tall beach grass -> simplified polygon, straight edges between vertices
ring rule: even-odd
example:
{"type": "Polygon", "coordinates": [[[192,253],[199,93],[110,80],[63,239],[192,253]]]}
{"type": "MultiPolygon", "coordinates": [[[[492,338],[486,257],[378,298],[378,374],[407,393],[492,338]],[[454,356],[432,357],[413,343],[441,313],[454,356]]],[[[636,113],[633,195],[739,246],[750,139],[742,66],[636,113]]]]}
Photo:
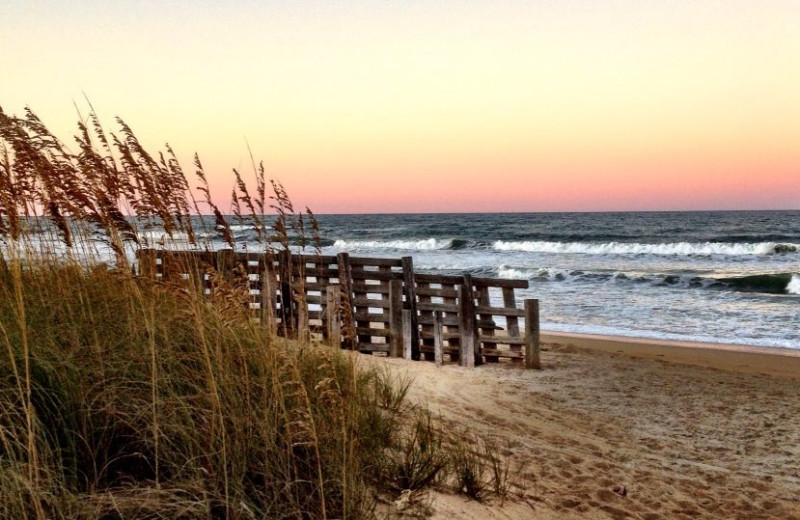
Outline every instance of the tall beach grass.
{"type": "MultiPolygon", "coordinates": [[[[20,118],[0,111],[0,519],[259,518],[365,518],[373,516],[379,496],[441,484],[451,478],[460,489],[447,448],[453,443],[429,414],[404,403],[410,380],[393,378],[388,371],[360,369],[355,357],[306,338],[295,340],[278,337],[254,320],[246,304],[249,295],[232,280],[209,269],[205,271],[215,288],[211,297],[196,283],[138,276],[133,253],[149,244],[147,229],[159,229],[167,242],[180,238],[184,246],[203,249],[213,236],[236,248],[231,222],[253,226],[262,252],[275,255],[293,246],[319,248],[318,226],[311,210],[297,211],[280,182],[267,181],[263,165],[252,164],[256,190],[251,195],[241,173],[233,170],[232,216],[226,217],[213,201],[201,160],[194,156],[194,180],[190,183],[171,148],[151,155],[121,119],[118,134],[107,134],[93,110],[79,122],[73,150],[60,142],[30,110],[20,118]]],[[[479,456],[474,479],[485,477],[479,456]]]]}

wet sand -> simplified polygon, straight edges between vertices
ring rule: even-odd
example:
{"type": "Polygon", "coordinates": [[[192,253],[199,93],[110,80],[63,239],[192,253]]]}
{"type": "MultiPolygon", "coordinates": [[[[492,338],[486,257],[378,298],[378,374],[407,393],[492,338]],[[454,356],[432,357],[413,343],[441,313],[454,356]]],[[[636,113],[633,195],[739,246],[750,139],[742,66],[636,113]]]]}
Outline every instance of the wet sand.
{"type": "Polygon", "coordinates": [[[692,344],[564,334],[543,334],[542,371],[528,371],[506,362],[468,370],[452,365],[437,367],[432,363],[370,358],[365,363],[379,362],[397,372],[415,376],[409,397],[441,415],[448,429],[471,432],[497,440],[516,469],[514,495],[502,504],[494,500],[482,505],[459,496],[431,493],[427,499],[434,518],[547,519],[565,518],[616,519],[665,519],[702,518],[781,519],[800,518],[800,354],[744,347],[692,344]],[[613,490],[623,485],[628,493],[623,498],[613,490]]]}

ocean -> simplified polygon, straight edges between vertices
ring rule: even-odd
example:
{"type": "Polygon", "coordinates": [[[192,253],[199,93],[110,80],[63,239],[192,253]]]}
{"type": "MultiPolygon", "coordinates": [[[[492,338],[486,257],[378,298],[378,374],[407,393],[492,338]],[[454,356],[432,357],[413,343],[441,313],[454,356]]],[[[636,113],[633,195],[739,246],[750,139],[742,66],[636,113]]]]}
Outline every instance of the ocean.
{"type": "MultiPolygon", "coordinates": [[[[800,211],[741,211],[719,212],[544,213],[331,215],[319,215],[323,254],[349,253],[353,256],[390,257],[412,256],[416,271],[529,280],[530,288],[516,291],[518,298],[539,298],[543,331],[583,333],[800,349],[800,211]]],[[[233,225],[237,249],[260,250],[252,225],[233,225]]],[[[202,235],[204,248],[227,248],[214,230],[211,217],[203,217],[210,234],[202,235]]],[[[140,233],[153,246],[164,233],[159,226],[140,233]]],[[[99,243],[97,259],[111,260],[114,256],[99,243]]],[[[178,235],[167,247],[190,247],[178,235]]],[[[202,227],[196,216],[195,229],[202,227]]]]}
{"type": "Polygon", "coordinates": [[[345,251],[355,256],[402,257],[411,255],[418,271],[530,280],[530,289],[517,292],[519,298],[539,298],[542,330],[800,349],[800,211],[739,211],[715,212],[556,213],[327,215],[319,216],[325,255],[345,251]]]}

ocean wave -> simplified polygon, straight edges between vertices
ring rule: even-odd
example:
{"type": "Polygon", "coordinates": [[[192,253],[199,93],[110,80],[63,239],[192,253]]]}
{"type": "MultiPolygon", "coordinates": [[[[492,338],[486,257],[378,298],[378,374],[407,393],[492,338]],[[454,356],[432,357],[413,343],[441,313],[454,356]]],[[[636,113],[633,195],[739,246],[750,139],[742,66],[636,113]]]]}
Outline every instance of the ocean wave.
{"type": "Polygon", "coordinates": [[[558,268],[519,268],[502,265],[497,268],[497,277],[505,279],[518,279],[548,281],[563,281],[571,279],[578,279],[583,272],[558,268]]]}
{"type": "Polygon", "coordinates": [[[152,229],[147,229],[138,232],[138,239],[142,242],[148,244],[155,244],[167,242],[180,243],[188,242],[188,235],[186,232],[178,231],[173,231],[170,236],[165,230],[157,228],[152,229]]]}
{"type": "Polygon", "coordinates": [[[716,242],[694,243],[686,242],[649,244],[643,243],[610,242],[604,243],[568,242],[528,241],[521,242],[509,241],[495,241],[492,246],[495,250],[513,252],[559,253],[597,255],[648,255],[671,256],[709,256],[713,255],[730,256],[744,256],[782,254],[796,253],[800,245],[796,244],[767,242],[749,243],[728,243],[716,242]]]}
{"type": "Polygon", "coordinates": [[[800,275],[793,274],[790,280],[785,289],[787,294],[800,295],[800,275]]]}
{"type": "Polygon", "coordinates": [[[800,275],[788,273],[779,273],[761,274],[732,277],[718,277],[698,276],[692,273],[662,274],[614,271],[583,271],[549,267],[545,268],[524,268],[502,265],[497,268],[496,274],[499,278],[512,279],[522,279],[541,282],[566,282],[617,283],[646,284],[651,286],[670,287],[681,289],[708,289],[769,294],[800,294],[800,275]]]}
{"type": "Polygon", "coordinates": [[[371,249],[382,249],[418,251],[445,250],[452,249],[454,245],[454,240],[450,239],[443,239],[429,238],[427,239],[413,240],[363,241],[337,240],[333,243],[333,246],[342,249],[350,250],[371,249]]]}
{"type": "Polygon", "coordinates": [[[776,294],[793,294],[789,292],[791,284],[797,276],[790,273],[777,273],[775,274],[760,274],[736,277],[720,278],[715,280],[711,287],[718,288],[726,288],[737,291],[776,294]]]}

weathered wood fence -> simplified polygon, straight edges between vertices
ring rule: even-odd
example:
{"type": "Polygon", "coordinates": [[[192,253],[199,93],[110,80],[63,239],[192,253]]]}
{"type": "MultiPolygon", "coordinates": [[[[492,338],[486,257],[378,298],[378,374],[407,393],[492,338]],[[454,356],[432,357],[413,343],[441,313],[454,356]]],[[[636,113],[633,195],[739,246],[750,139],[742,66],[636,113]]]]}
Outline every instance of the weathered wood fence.
{"type": "Polygon", "coordinates": [[[540,368],[538,299],[525,299],[523,308],[518,308],[514,290],[528,288],[528,281],[414,273],[412,257],[398,259],[351,257],[346,252],[333,256],[292,254],[287,251],[275,254],[236,252],[229,250],[194,252],[145,249],[137,253],[140,273],[154,278],[194,284],[206,294],[213,290],[212,275],[244,284],[250,296],[250,307],[267,327],[285,337],[307,337],[314,334],[335,345],[368,353],[384,353],[389,356],[443,363],[446,358],[468,367],[507,358],[515,362],[524,362],[526,368],[540,368]],[[496,318],[505,322],[505,328],[499,327],[496,318]]]}

